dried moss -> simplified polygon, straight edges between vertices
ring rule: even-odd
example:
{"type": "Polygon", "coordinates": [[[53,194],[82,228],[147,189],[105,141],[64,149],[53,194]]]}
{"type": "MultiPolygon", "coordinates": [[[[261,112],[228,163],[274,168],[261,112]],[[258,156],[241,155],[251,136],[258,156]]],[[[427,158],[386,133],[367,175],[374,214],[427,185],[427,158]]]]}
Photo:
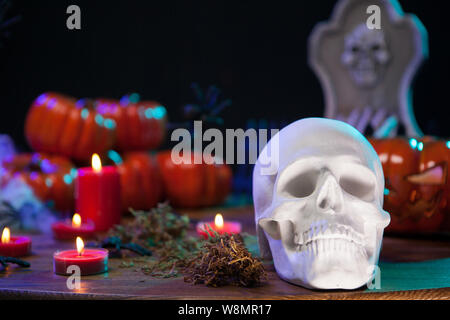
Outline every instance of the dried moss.
{"type": "Polygon", "coordinates": [[[149,211],[135,211],[130,209],[134,219],[125,225],[120,225],[110,230],[109,235],[119,237],[123,243],[131,242],[136,243],[152,251],[155,256],[148,258],[138,258],[133,261],[136,265],[139,264],[142,271],[146,274],[156,277],[163,277],[163,278],[180,276],[182,271],[190,260],[197,255],[204,242],[204,240],[188,236],[189,220],[188,216],[181,216],[174,213],[172,208],[166,203],[161,203],[155,208],[149,211]]]}
{"type": "Polygon", "coordinates": [[[189,266],[184,270],[188,275],[183,279],[187,282],[195,284],[204,284],[208,286],[216,287],[228,285],[233,285],[247,287],[253,287],[259,285],[263,279],[267,279],[266,273],[260,260],[252,256],[244,245],[244,241],[240,235],[228,235],[218,236],[205,243],[202,250],[190,261],[189,266]]]}
{"type": "Polygon", "coordinates": [[[125,225],[119,225],[110,231],[110,236],[119,236],[124,243],[129,242],[137,243],[145,247],[153,247],[161,245],[168,241],[184,238],[189,226],[189,218],[186,216],[180,216],[174,213],[171,207],[166,203],[160,203],[157,207],[148,211],[136,211],[130,208],[130,211],[134,217],[133,221],[125,225]]]}
{"type": "Polygon", "coordinates": [[[125,268],[135,267],[140,269],[144,274],[160,278],[167,278],[185,275],[185,281],[196,284],[203,283],[209,286],[216,287],[230,284],[239,286],[250,287],[259,285],[266,276],[264,268],[260,260],[254,257],[247,249],[241,235],[227,235],[219,236],[215,231],[211,230],[212,237],[206,240],[188,236],[189,217],[176,215],[168,204],[164,203],[149,211],[138,211],[130,210],[134,219],[125,225],[117,226],[109,232],[109,236],[119,237],[123,243],[134,242],[154,252],[152,257],[139,257],[123,263],[118,267],[125,268]]]}

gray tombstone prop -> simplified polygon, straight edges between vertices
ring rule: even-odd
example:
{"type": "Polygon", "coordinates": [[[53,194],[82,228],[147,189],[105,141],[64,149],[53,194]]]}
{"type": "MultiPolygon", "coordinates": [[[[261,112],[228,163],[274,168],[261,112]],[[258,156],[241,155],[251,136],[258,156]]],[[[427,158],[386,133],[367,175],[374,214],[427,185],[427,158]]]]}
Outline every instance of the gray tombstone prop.
{"type": "Polygon", "coordinates": [[[357,128],[360,132],[366,133],[370,125],[378,138],[396,135],[399,123],[403,125],[408,136],[423,136],[415,118],[412,106],[411,82],[420,64],[428,55],[428,45],[427,32],[417,17],[411,14],[404,14],[398,2],[394,0],[341,0],[336,5],[329,21],[317,24],[309,38],[308,51],[309,64],[319,78],[325,97],[325,117],[346,121],[357,128]],[[380,8],[380,30],[366,23],[372,14],[368,8],[374,5],[380,8]]]}

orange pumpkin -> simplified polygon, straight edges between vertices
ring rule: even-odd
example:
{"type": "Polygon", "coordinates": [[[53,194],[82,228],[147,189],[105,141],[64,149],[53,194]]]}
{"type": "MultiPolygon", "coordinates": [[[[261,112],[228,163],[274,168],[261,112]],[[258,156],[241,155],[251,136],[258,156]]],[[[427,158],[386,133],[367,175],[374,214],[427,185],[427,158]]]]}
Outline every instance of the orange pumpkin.
{"type": "Polygon", "coordinates": [[[117,127],[117,137],[115,149],[122,151],[134,151],[155,149],[161,144],[165,137],[167,118],[167,113],[165,108],[159,103],[155,101],[144,101],[136,103],[121,102],[116,100],[108,99],[98,99],[96,102],[96,109],[105,117],[113,119],[117,127]]]}
{"type": "Polygon", "coordinates": [[[81,100],[77,102],[72,98],[56,93],[44,93],[37,98],[32,104],[27,115],[25,125],[25,135],[30,145],[35,151],[53,153],[70,157],[79,160],[84,160],[89,159],[94,152],[98,153],[102,153],[111,148],[115,140],[114,120],[109,119],[105,119],[100,113],[96,111],[92,103],[85,100],[81,100]]]}
{"type": "Polygon", "coordinates": [[[450,216],[450,182],[448,178],[448,167],[450,163],[450,143],[445,140],[435,140],[426,136],[423,140],[401,138],[383,139],[371,139],[370,141],[377,152],[383,167],[385,178],[385,202],[384,207],[391,215],[391,222],[386,231],[403,232],[435,232],[444,229],[444,220],[450,216]]]}
{"type": "Polygon", "coordinates": [[[147,210],[153,207],[162,200],[163,194],[163,186],[161,177],[155,159],[149,154],[145,152],[130,152],[123,155],[123,160],[116,164],[120,175],[121,184],[122,208],[126,212],[129,208],[147,210]]]}
{"type": "Polygon", "coordinates": [[[3,161],[2,165],[5,169],[3,183],[7,183],[12,178],[18,177],[31,187],[36,197],[45,202],[51,202],[56,210],[63,211],[70,211],[73,209],[74,201],[73,195],[74,189],[73,181],[76,176],[76,170],[74,166],[70,161],[63,157],[57,156],[47,155],[40,153],[23,153],[3,161]]]}
{"type": "Polygon", "coordinates": [[[157,153],[157,158],[167,198],[173,206],[178,207],[192,208],[216,205],[224,201],[231,189],[232,177],[232,172],[230,167],[225,164],[193,164],[193,153],[191,164],[175,164],[171,158],[171,150],[157,153]]]}

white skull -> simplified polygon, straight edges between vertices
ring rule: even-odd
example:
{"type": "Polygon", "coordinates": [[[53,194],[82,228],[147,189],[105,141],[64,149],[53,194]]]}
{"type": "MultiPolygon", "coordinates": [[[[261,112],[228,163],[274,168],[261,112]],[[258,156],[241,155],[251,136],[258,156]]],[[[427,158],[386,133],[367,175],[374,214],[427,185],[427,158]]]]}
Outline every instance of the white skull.
{"type": "Polygon", "coordinates": [[[387,64],[390,58],[383,31],[375,29],[368,29],[365,23],[364,23],[357,26],[350,34],[346,36],[345,41],[344,51],[342,55],[342,62],[347,68],[356,84],[361,87],[372,87],[376,85],[382,77],[384,72],[384,68],[387,64]]]}
{"type": "Polygon", "coordinates": [[[360,287],[372,279],[374,270],[377,263],[382,240],[383,230],[390,222],[390,215],[382,209],[384,188],[384,179],[381,165],[376,153],[370,144],[355,128],[341,121],[321,118],[310,118],[296,121],[283,129],[269,141],[261,153],[255,165],[253,176],[253,196],[255,208],[255,219],[262,258],[273,258],[275,268],[279,276],[286,281],[309,288],[330,289],[352,289],[360,287]],[[272,174],[264,174],[262,167],[271,161],[275,161],[276,171],[272,174]],[[272,154],[271,160],[266,149],[279,151],[277,158],[272,154]]]}

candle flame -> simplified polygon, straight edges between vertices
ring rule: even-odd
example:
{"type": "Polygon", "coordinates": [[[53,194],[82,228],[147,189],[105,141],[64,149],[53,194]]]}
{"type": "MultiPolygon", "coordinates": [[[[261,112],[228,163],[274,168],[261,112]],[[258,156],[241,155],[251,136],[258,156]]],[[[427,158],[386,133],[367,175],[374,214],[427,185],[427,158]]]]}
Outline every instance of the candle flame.
{"type": "Polygon", "coordinates": [[[96,153],[95,152],[92,156],[92,167],[95,172],[100,172],[102,168],[102,166],[100,158],[98,154],[96,153]]]}
{"type": "Polygon", "coordinates": [[[1,243],[9,243],[10,241],[10,229],[7,227],[6,226],[3,230],[1,238],[1,243]]]}
{"type": "Polygon", "coordinates": [[[72,226],[75,228],[79,228],[81,225],[82,219],[81,221],[81,216],[77,213],[76,212],[73,216],[72,221],[72,226]]]}
{"type": "Polygon", "coordinates": [[[222,228],[224,224],[223,216],[219,213],[217,215],[216,213],[214,224],[215,222],[215,226],[219,228],[222,228]]]}
{"type": "Polygon", "coordinates": [[[77,237],[76,240],[77,251],[79,256],[81,256],[83,254],[84,250],[84,243],[82,239],[80,238],[82,237],[77,237]]]}

